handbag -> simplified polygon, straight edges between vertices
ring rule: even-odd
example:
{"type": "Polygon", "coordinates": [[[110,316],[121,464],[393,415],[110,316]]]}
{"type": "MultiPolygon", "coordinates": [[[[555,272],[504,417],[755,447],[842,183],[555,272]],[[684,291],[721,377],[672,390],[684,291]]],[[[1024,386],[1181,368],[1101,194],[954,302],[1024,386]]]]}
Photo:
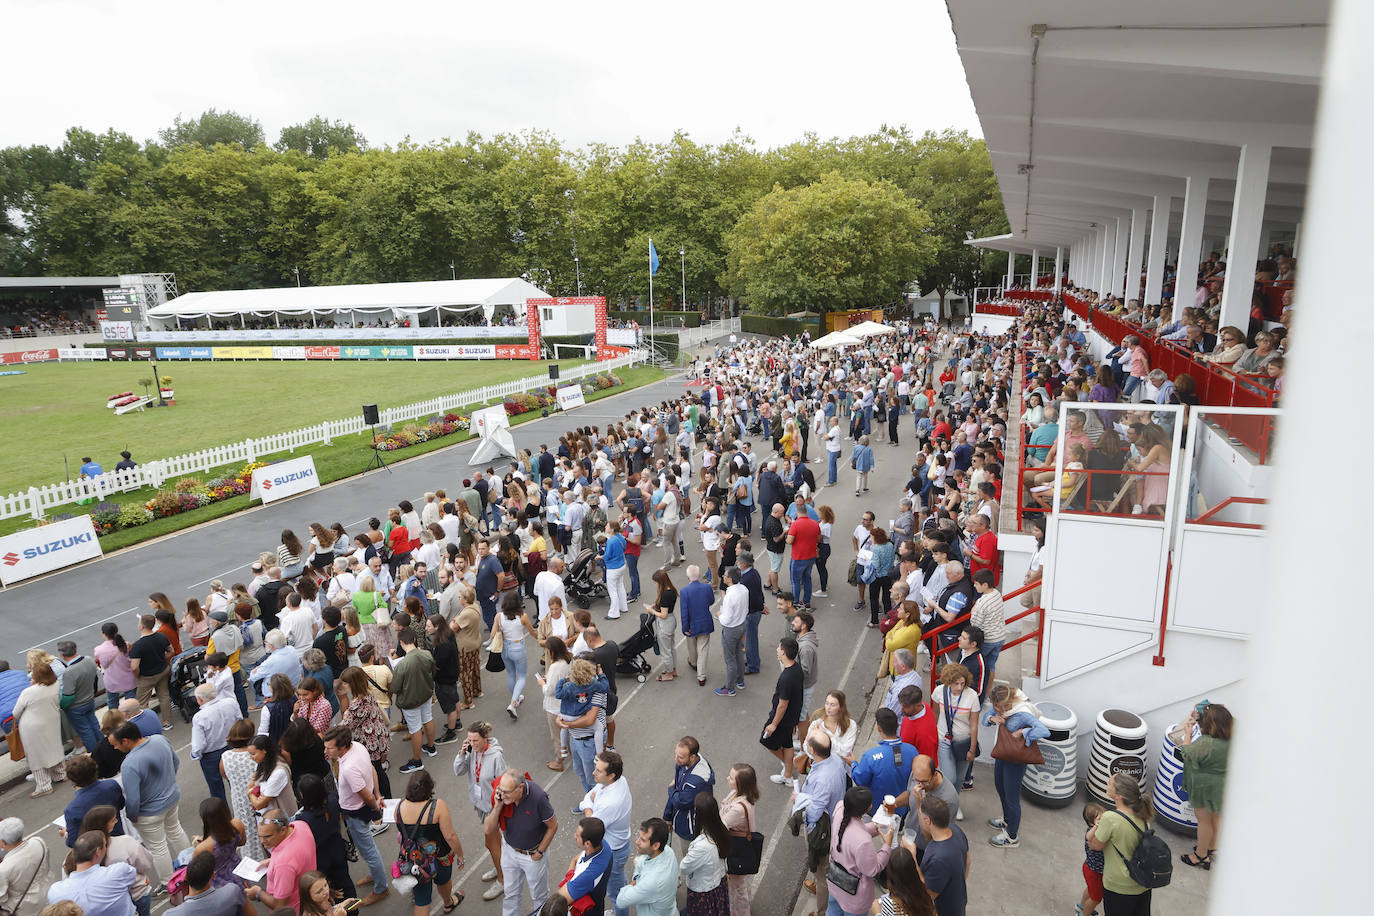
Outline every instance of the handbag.
{"type": "Polygon", "coordinates": [[[860,877],[851,872],[838,862],[831,856],[826,873],[826,880],[832,884],[839,890],[852,896],[857,893],[860,881],[860,877]]]}
{"type": "Polygon", "coordinates": [[[503,631],[498,627],[494,629],[489,645],[491,652],[499,655],[503,651],[504,645],[504,640],[503,631]]]}
{"type": "Polygon", "coordinates": [[[746,828],[744,832],[731,831],[732,838],[729,852],[726,858],[727,874],[734,875],[753,875],[758,873],[765,839],[762,834],[752,829],[752,818],[746,805],[746,828]]]}
{"type": "Polygon", "coordinates": [[[1034,765],[1042,765],[1045,761],[1036,741],[1028,746],[1007,729],[1005,722],[997,730],[996,742],[992,752],[993,759],[1011,764],[1034,765]]]}
{"type": "Polygon", "coordinates": [[[491,673],[500,673],[506,670],[504,660],[499,650],[495,651],[490,651],[485,666],[485,670],[491,673]]]}
{"type": "Polygon", "coordinates": [[[15,762],[25,759],[25,752],[18,725],[16,722],[12,729],[6,736],[10,759],[15,762]]]}

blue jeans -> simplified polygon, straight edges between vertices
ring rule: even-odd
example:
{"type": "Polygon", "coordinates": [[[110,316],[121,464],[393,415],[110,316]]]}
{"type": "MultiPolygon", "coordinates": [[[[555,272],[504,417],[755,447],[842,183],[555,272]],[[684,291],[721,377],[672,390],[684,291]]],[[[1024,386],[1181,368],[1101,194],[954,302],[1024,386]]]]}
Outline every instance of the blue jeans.
{"type": "Polygon", "coordinates": [[[497,614],[497,605],[494,597],[489,599],[479,597],[479,602],[483,624],[487,631],[491,630],[497,614]]]}
{"type": "Polygon", "coordinates": [[[151,905],[153,897],[153,893],[146,893],[143,897],[133,901],[136,910],[137,916],[150,916],[151,912],[151,905]]]}
{"type": "MultiPolygon", "coordinates": [[[[613,859],[607,886],[606,900],[613,903],[626,883],[626,866],[631,850],[632,843],[628,842],[619,849],[611,848],[613,859]]],[[[616,916],[629,916],[629,908],[614,907],[616,916]]]]}
{"type": "Polygon", "coordinates": [[[119,702],[123,699],[135,698],[137,692],[135,688],[124,692],[107,691],[105,696],[107,709],[117,709],[119,702]]]}
{"type": "Polygon", "coordinates": [[[94,701],[77,706],[73,706],[66,710],[66,715],[73,729],[81,740],[88,754],[92,752],[103,739],[98,721],[94,713],[94,701]]]}
{"type": "Polygon", "coordinates": [[[827,483],[833,485],[837,483],[838,460],[840,455],[839,451],[828,451],[828,474],[827,483]]]}
{"type": "Polygon", "coordinates": [[[979,650],[987,676],[985,681],[990,684],[1000,653],[1006,641],[996,642],[983,644],[979,650]]]}
{"type": "Polygon", "coordinates": [[[570,736],[570,747],[574,770],[585,792],[590,791],[595,783],[593,778],[596,749],[594,736],[589,736],[582,738],[570,736]]]}
{"type": "Polygon", "coordinates": [[[815,558],[799,560],[793,559],[790,563],[790,570],[791,586],[795,602],[802,604],[809,604],[812,597],[812,568],[816,562],[815,558]]]}
{"type": "Polygon", "coordinates": [[[1026,764],[1014,764],[996,760],[994,764],[994,780],[1002,808],[1002,815],[1006,825],[1005,830],[1008,836],[1013,838],[1017,837],[1021,818],[1021,784],[1027,768],[1026,764]]]}
{"type": "Polygon", "coordinates": [[[227,801],[227,797],[223,778],[219,769],[220,759],[226,748],[221,748],[217,750],[202,752],[199,762],[211,796],[227,801]]]}
{"type": "Polygon", "coordinates": [[[507,644],[502,648],[501,656],[505,664],[507,681],[512,703],[516,702],[523,692],[527,677],[527,656],[524,641],[511,644],[507,644]]]}
{"type": "Polygon", "coordinates": [[[761,667],[759,651],[758,628],[762,614],[750,614],[746,616],[745,627],[745,673],[758,673],[761,667]]]}
{"type": "Polygon", "coordinates": [[[241,715],[246,719],[248,715],[248,707],[244,676],[242,670],[232,672],[234,687],[234,694],[240,709],[241,715]]]}
{"type": "Polygon", "coordinates": [[[637,555],[626,553],[625,558],[627,567],[630,586],[630,593],[627,597],[627,600],[633,600],[639,597],[641,588],[638,567],[639,556],[637,555]]]}
{"type": "Polygon", "coordinates": [[[1137,387],[1142,384],[1142,379],[1134,376],[1127,376],[1122,392],[1122,397],[1123,401],[1129,402],[1130,398],[1137,387]]]}
{"type": "Polygon", "coordinates": [[[956,789],[961,789],[966,775],[972,773],[973,762],[966,760],[971,744],[971,739],[956,740],[952,744],[941,737],[938,746],[938,763],[940,771],[944,777],[951,780],[956,789]]]}
{"type": "Polygon", "coordinates": [[[389,868],[385,864],[370,829],[372,822],[345,811],[343,815],[350,836],[360,856],[367,865],[369,873],[373,880],[374,892],[381,893],[387,889],[390,876],[389,868]]]}
{"type": "Polygon", "coordinates": [[[867,916],[867,910],[857,913],[851,913],[842,909],[835,897],[832,894],[829,898],[825,916],[867,916]]]}

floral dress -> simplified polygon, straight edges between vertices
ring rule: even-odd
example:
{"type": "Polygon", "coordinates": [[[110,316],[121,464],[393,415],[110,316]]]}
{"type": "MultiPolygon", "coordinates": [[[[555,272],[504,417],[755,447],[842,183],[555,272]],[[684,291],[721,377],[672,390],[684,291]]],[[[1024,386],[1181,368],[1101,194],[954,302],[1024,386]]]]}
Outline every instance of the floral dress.
{"type": "Polygon", "coordinates": [[[390,730],[387,719],[373,696],[369,695],[354,698],[342,713],[341,724],[351,728],[353,738],[367,748],[370,758],[385,768],[388,759],[390,744],[390,730]]]}
{"type": "Polygon", "coordinates": [[[256,825],[255,812],[250,803],[248,793],[256,771],[256,765],[247,750],[230,748],[222,755],[221,760],[227,783],[226,792],[233,816],[245,824],[247,841],[243,848],[243,854],[252,859],[261,861],[267,855],[258,838],[256,829],[248,825],[256,825]]]}

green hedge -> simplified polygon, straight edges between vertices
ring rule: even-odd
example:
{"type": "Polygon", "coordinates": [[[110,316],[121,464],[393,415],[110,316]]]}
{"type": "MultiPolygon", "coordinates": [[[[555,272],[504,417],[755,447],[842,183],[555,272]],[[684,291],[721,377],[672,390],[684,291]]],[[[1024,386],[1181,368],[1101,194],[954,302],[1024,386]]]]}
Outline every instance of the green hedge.
{"type": "MultiPolygon", "coordinates": [[[[697,311],[680,311],[655,309],[653,315],[655,322],[671,320],[675,322],[679,319],[685,319],[686,327],[695,328],[701,326],[701,314],[697,311]]],[[[646,310],[633,310],[627,311],[609,310],[608,317],[626,321],[633,320],[647,326],[650,313],[646,310]]]]}
{"type": "Polygon", "coordinates": [[[769,316],[745,314],[741,318],[741,329],[745,332],[777,337],[787,336],[798,337],[805,331],[809,331],[815,339],[821,332],[821,325],[817,322],[805,321],[769,316]]]}

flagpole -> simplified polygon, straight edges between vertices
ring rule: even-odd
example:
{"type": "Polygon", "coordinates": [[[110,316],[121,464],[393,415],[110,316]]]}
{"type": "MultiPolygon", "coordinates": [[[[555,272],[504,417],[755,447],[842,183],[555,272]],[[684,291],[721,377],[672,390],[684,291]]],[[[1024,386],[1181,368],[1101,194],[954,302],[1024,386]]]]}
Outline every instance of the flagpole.
{"type": "Polygon", "coordinates": [[[649,280],[650,323],[649,330],[650,349],[653,350],[654,320],[653,279],[654,274],[652,260],[652,253],[653,249],[652,240],[650,236],[650,250],[649,261],[650,265],[649,280]]]}

